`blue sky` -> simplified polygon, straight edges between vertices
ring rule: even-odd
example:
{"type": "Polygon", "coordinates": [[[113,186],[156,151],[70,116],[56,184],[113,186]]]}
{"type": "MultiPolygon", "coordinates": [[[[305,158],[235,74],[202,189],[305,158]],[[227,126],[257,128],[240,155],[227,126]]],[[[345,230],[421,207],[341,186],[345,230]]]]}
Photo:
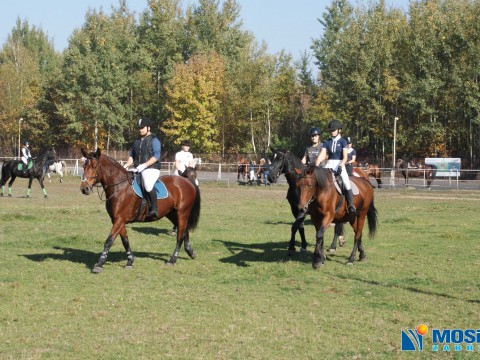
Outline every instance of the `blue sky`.
{"type": "MultiPolygon", "coordinates": [[[[265,40],[271,53],[275,53],[283,49],[292,54],[293,58],[297,60],[305,49],[309,52],[312,37],[319,38],[322,33],[322,28],[317,19],[321,17],[326,8],[332,2],[328,0],[237,0],[242,7],[241,16],[245,29],[253,32],[258,41],[265,40]]],[[[74,29],[81,27],[86,11],[90,8],[102,8],[108,12],[112,5],[118,5],[118,0],[0,0],[0,45],[4,44],[8,35],[14,26],[18,17],[23,20],[28,20],[29,24],[42,28],[54,42],[55,47],[58,51],[62,51],[68,46],[68,39],[74,29]]],[[[138,14],[147,8],[147,0],[127,0],[128,8],[138,14]]],[[[386,0],[387,5],[407,10],[409,0],[386,0]]],[[[355,6],[368,4],[366,1],[351,1],[355,6]]],[[[191,3],[195,0],[183,0],[184,4],[191,3]]]]}

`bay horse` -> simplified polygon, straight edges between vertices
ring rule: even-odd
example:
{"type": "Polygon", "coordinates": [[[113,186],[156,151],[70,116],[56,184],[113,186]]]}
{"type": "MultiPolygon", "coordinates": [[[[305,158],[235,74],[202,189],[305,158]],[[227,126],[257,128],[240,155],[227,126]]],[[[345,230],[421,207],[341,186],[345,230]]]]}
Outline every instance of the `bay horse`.
{"type": "Polygon", "coordinates": [[[347,265],[352,265],[355,260],[357,248],[359,252],[359,261],[364,260],[366,256],[362,242],[362,235],[365,219],[367,217],[369,228],[369,233],[370,237],[374,237],[377,226],[377,211],[374,205],[374,191],[371,185],[365,178],[355,177],[349,177],[350,181],[355,184],[359,191],[359,193],[353,197],[357,213],[353,216],[347,212],[347,205],[344,196],[339,194],[334,185],[334,180],[330,169],[313,167],[302,170],[296,168],[295,171],[300,177],[297,183],[300,193],[299,207],[300,211],[299,217],[303,214],[309,213],[316,229],[316,245],[313,257],[313,261],[312,265],[315,270],[320,267],[325,263],[324,240],[324,232],[331,223],[342,223],[349,222],[355,232],[353,249],[347,261],[347,265]]]}
{"type": "Polygon", "coordinates": [[[403,159],[398,159],[396,164],[398,169],[402,175],[405,181],[405,185],[408,186],[408,179],[413,178],[423,178],[426,182],[426,189],[431,189],[431,185],[436,176],[437,169],[435,165],[431,165],[427,164],[419,163],[412,164],[412,163],[403,159]]]}
{"type": "Polygon", "coordinates": [[[382,181],[381,176],[382,176],[380,167],[378,166],[379,165],[366,163],[365,165],[361,166],[364,170],[367,175],[372,177],[376,180],[378,188],[382,188],[382,181]]]}
{"type": "MultiPolygon", "coordinates": [[[[125,225],[129,223],[147,221],[147,206],[141,207],[142,199],[136,195],[132,187],[134,174],[126,170],[114,159],[101,153],[99,148],[95,152],[87,153],[82,147],[81,151],[85,159],[83,176],[80,189],[83,194],[88,195],[92,192],[94,186],[101,186],[105,194],[106,208],[113,225],[104,245],[103,252],[92,270],[93,274],[101,272],[106,261],[108,253],[116,237],[120,235],[127,257],[126,269],[133,268],[134,256],[131,250],[125,225]]],[[[159,218],[167,217],[178,229],[176,237],[176,247],[167,264],[172,266],[176,262],[183,242],[186,253],[194,260],[196,254],[190,246],[189,231],[195,229],[200,218],[201,200],[198,186],[186,178],[181,176],[165,175],[160,178],[166,187],[168,194],[166,198],[157,200],[159,218]]]]}
{"type": "Polygon", "coordinates": [[[0,196],[4,196],[6,182],[10,179],[8,186],[8,196],[11,197],[12,185],[17,177],[29,179],[26,197],[30,198],[31,187],[33,180],[37,179],[40,185],[45,198],[47,198],[47,192],[44,186],[45,167],[47,163],[52,161],[55,157],[54,153],[48,149],[41,157],[34,159],[32,166],[26,173],[18,169],[19,163],[24,163],[20,160],[14,160],[6,161],[2,166],[0,186],[1,186],[1,191],[0,196]]]}
{"type": "MultiPolygon", "coordinates": [[[[280,174],[284,174],[289,185],[286,197],[290,205],[292,214],[296,219],[291,228],[291,236],[288,249],[288,255],[292,256],[296,251],[295,245],[296,241],[296,233],[299,232],[301,240],[301,252],[305,252],[308,244],[305,238],[304,222],[305,216],[299,218],[299,190],[297,186],[297,182],[300,177],[293,169],[305,167],[299,158],[288,150],[283,150],[277,149],[273,151],[274,157],[267,180],[271,183],[276,182],[280,174]]],[[[335,224],[334,237],[331,245],[329,249],[329,253],[335,253],[338,240],[341,247],[346,243],[344,238],[343,225],[342,223],[335,224]]],[[[354,168],[354,173],[368,180],[368,176],[359,168],[354,168]]]]}

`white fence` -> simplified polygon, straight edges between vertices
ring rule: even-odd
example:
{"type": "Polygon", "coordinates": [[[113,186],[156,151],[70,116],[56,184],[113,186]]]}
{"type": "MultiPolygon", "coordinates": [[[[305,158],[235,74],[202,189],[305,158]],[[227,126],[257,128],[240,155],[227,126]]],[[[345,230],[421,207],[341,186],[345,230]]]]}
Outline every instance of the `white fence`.
{"type": "MultiPolygon", "coordinates": [[[[197,170],[198,178],[200,182],[221,182],[230,185],[240,184],[243,185],[249,185],[260,184],[260,181],[249,181],[248,177],[243,178],[237,174],[237,164],[217,163],[202,163],[197,170]]],[[[434,190],[480,190],[480,170],[468,170],[462,169],[458,173],[456,177],[437,177],[432,181],[431,188],[434,190]]],[[[408,179],[407,185],[401,173],[398,169],[386,168],[381,168],[381,174],[382,188],[405,188],[405,187],[422,189],[427,187],[426,176],[408,179]]],[[[83,176],[83,163],[81,159],[62,159],[67,163],[66,176],[83,176]]],[[[161,175],[173,174],[174,162],[161,162],[161,175]]],[[[277,183],[281,185],[287,184],[284,176],[280,176],[277,183]]],[[[369,181],[377,188],[377,182],[372,176],[369,181]]],[[[0,157],[0,163],[14,158],[5,158],[0,157]]],[[[258,164],[255,168],[255,175],[258,171],[258,164]]],[[[126,161],[118,161],[123,165],[126,161]]],[[[417,171],[422,171],[422,169],[411,169],[417,171]]]]}

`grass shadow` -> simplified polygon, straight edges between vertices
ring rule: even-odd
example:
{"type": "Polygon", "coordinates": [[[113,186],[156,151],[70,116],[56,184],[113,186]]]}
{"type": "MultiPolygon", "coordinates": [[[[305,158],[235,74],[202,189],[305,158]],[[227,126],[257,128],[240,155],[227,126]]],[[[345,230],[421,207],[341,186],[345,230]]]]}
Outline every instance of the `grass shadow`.
{"type": "MultiPolygon", "coordinates": [[[[57,260],[83,264],[88,268],[92,268],[98,260],[100,253],[80,249],[57,247],[53,247],[53,249],[63,251],[63,253],[56,252],[36,254],[24,254],[20,255],[30,260],[36,262],[42,262],[46,260],[57,260]]],[[[148,258],[156,260],[162,260],[166,262],[170,259],[169,254],[161,253],[133,252],[133,254],[136,259],[141,258],[148,258]]],[[[126,262],[126,255],[124,251],[113,251],[109,252],[107,262],[112,263],[126,262]]]]}
{"type": "Polygon", "coordinates": [[[220,259],[220,262],[229,264],[233,264],[240,267],[248,267],[250,262],[273,262],[296,261],[307,263],[311,262],[311,256],[307,253],[297,253],[293,256],[288,256],[286,243],[271,242],[267,242],[252,244],[247,244],[236,242],[214,239],[213,242],[220,243],[233,255],[220,259]]]}
{"type": "Polygon", "coordinates": [[[373,280],[369,280],[363,279],[350,275],[346,276],[338,274],[332,276],[334,276],[340,279],[345,280],[352,280],[375,286],[387,288],[391,288],[402,289],[414,293],[439,297],[453,300],[464,301],[472,303],[480,304],[480,300],[476,299],[466,299],[459,297],[454,296],[446,293],[442,293],[429,290],[424,290],[420,289],[410,286],[404,286],[393,284],[380,283],[380,282],[373,280]]]}

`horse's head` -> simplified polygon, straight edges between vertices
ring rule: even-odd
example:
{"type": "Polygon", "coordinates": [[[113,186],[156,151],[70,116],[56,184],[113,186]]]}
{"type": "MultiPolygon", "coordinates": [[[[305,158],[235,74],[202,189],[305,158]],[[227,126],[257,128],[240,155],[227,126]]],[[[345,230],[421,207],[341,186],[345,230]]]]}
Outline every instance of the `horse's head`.
{"type": "Polygon", "coordinates": [[[181,175],[181,176],[186,178],[191,182],[198,186],[197,174],[196,170],[197,166],[194,167],[188,166],[181,175]]]}
{"type": "Polygon", "coordinates": [[[280,174],[285,174],[288,170],[287,171],[288,166],[287,159],[287,151],[277,149],[277,150],[274,151],[274,155],[270,170],[268,177],[268,181],[271,183],[275,183],[277,180],[280,174]]]}
{"type": "Polygon", "coordinates": [[[88,195],[92,191],[93,187],[100,181],[99,176],[100,168],[100,164],[101,150],[99,149],[95,152],[87,153],[82,147],[81,151],[84,161],[84,172],[81,184],[80,189],[83,194],[88,195]]]}
{"type": "Polygon", "coordinates": [[[300,173],[300,177],[297,182],[297,186],[299,190],[299,202],[298,207],[300,211],[300,216],[304,216],[308,210],[309,205],[315,198],[317,194],[317,181],[315,173],[315,168],[312,166],[304,169],[303,170],[295,169],[295,172],[300,173]]]}
{"type": "Polygon", "coordinates": [[[310,165],[302,169],[294,168],[294,171],[300,176],[296,183],[299,190],[299,204],[300,216],[304,215],[308,209],[309,205],[320,196],[331,196],[332,192],[335,194],[335,188],[332,186],[333,182],[332,174],[330,169],[320,168],[313,165],[310,165]]]}

